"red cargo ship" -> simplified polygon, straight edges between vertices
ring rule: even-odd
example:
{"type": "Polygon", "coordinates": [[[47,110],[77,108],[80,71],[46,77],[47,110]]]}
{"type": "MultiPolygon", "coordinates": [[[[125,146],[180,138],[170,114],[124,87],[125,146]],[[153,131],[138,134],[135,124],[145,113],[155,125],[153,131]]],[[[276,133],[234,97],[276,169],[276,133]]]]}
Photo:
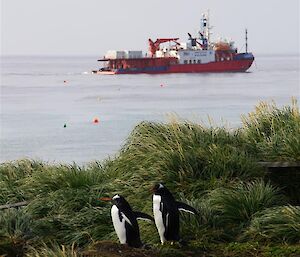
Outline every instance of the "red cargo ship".
{"type": "Polygon", "coordinates": [[[103,62],[103,67],[98,70],[92,72],[96,74],[135,74],[144,73],[148,74],[171,73],[189,73],[212,72],[244,72],[248,70],[252,64],[254,60],[253,54],[247,51],[247,29],[246,32],[246,51],[240,54],[234,46],[234,42],[221,41],[215,42],[210,42],[210,29],[208,16],[203,14],[198,38],[193,36],[189,33],[189,42],[178,42],[179,38],[162,38],[158,39],[154,42],[150,39],[148,40],[149,44],[149,53],[145,55],[140,51],[118,51],[114,50],[108,51],[104,58],[97,61],[103,62]],[[168,47],[161,47],[162,43],[170,42],[168,47]]]}

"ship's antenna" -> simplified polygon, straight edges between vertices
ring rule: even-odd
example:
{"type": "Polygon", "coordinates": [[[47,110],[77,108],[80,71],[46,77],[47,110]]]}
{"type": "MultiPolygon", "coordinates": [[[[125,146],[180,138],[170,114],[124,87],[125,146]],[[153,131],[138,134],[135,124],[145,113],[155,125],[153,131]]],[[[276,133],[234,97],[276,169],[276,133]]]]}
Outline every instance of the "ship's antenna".
{"type": "Polygon", "coordinates": [[[247,29],[246,27],[245,32],[245,49],[247,54],[248,52],[248,40],[247,33],[248,35],[247,29]]]}
{"type": "Polygon", "coordinates": [[[211,44],[211,40],[210,42],[211,38],[211,34],[212,34],[211,30],[213,27],[214,26],[210,26],[210,11],[208,8],[207,13],[207,38],[209,47],[211,44]]]}
{"type": "Polygon", "coordinates": [[[209,13],[209,8],[207,11],[207,35],[208,45],[210,45],[210,28],[209,13]]]}

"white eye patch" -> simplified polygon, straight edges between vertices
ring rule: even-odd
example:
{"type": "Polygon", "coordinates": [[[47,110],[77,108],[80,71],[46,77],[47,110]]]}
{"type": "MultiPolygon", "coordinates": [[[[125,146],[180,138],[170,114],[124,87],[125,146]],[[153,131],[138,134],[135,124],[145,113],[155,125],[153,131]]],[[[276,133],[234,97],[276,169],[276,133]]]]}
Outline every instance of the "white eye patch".
{"type": "Polygon", "coordinates": [[[161,184],[159,184],[159,189],[163,188],[165,187],[161,184]]]}
{"type": "Polygon", "coordinates": [[[116,195],[111,199],[115,200],[121,197],[117,194],[118,195],[116,195]]]}

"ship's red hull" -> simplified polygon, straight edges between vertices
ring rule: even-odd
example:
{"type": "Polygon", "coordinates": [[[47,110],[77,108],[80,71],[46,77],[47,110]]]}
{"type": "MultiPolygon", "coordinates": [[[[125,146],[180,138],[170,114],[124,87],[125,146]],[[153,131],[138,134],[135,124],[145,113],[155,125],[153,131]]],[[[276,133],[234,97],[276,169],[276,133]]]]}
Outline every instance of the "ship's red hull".
{"type": "Polygon", "coordinates": [[[230,60],[214,62],[203,64],[176,64],[165,66],[157,67],[157,69],[139,69],[135,70],[123,69],[114,69],[103,71],[98,71],[93,73],[102,74],[112,74],[110,75],[117,74],[157,74],[180,73],[191,73],[214,72],[244,72],[248,70],[253,63],[253,59],[245,59],[243,60],[230,60]]]}
{"type": "Polygon", "coordinates": [[[210,62],[212,63],[202,64],[192,64],[176,65],[170,66],[169,72],[172,73],[188,73],[209,72],[244,72],[249,69],[253,61],[254,60],[228,60],[230,61],[210,62]]]}

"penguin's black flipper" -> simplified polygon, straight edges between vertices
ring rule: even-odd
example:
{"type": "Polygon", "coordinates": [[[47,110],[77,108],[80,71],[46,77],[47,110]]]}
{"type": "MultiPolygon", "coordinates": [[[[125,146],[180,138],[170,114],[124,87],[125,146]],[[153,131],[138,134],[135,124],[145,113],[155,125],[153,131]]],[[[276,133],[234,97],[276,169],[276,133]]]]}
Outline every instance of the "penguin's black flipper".
{"type": "Polygon", "coordinates": [[[147,214],[140,212],[134,212],[134,214],[136,218],[136,219],[141,220],[143,220],[155,222],[154,219],[154,218],[147,214]]]}
{"type": "Polygon", "coordinates": [[[190,212],[188,213],[194,214],[198,214],[197,210],[187,204],[180,202],[176,202],[178,210],[181,211],[190,212]]]}

